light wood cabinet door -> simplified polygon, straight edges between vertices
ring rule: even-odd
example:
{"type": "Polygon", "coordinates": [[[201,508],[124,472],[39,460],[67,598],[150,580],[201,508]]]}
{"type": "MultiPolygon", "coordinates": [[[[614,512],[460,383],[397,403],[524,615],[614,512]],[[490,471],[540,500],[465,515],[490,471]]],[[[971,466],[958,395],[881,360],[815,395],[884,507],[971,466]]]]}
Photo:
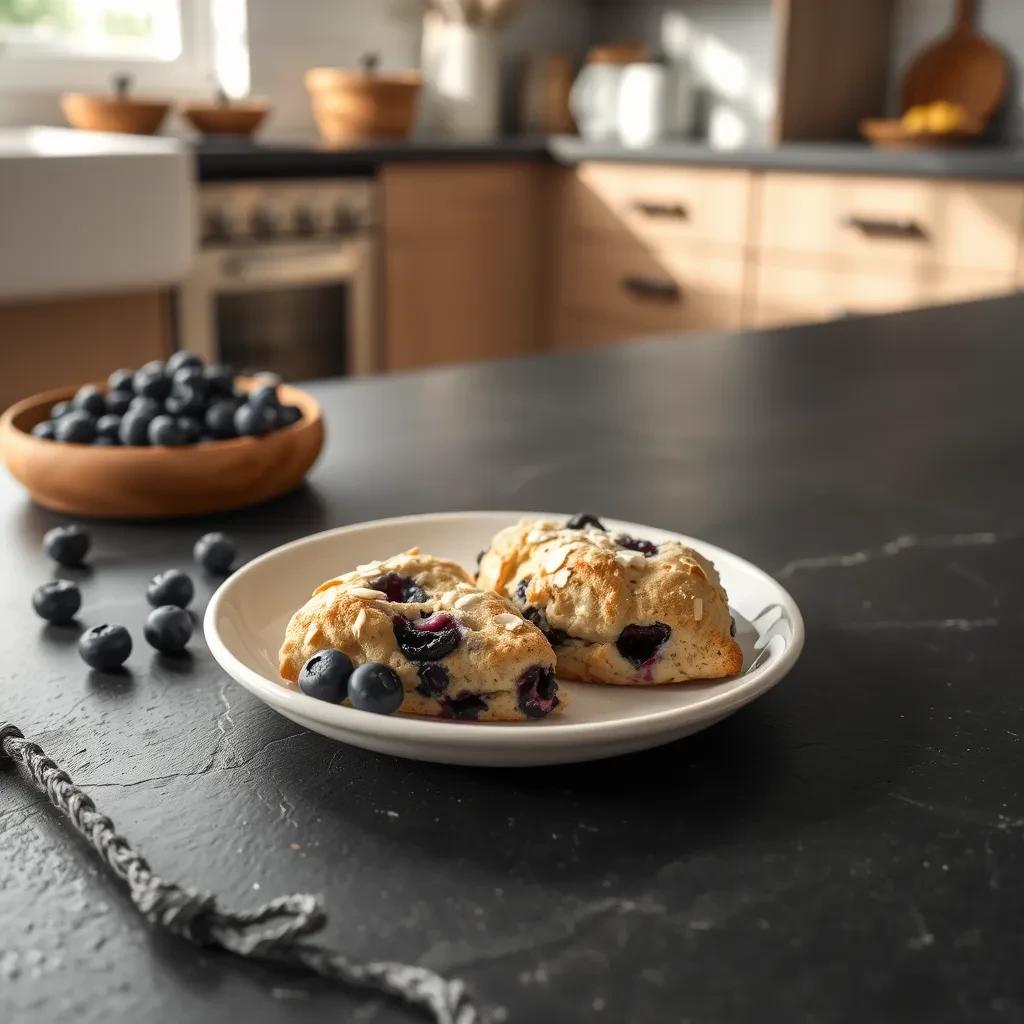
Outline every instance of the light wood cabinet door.
{"type": "Polygon", "coordinates": [[[775,252],[806,253],[832,260],[839,267],[844,259],[855,258],[882,264],[922,267],[927,265],[1010,271],[1016,264],[1020,234],[1024,220],[1024,185],[772,172],[764,174],[761,189],[758,243],[763,249],[775,252]]]}
{"type": "Polygon", "coordinates": [[[382,231],[384,243],[385,309],[385,366],[392,370],[523,354],[540,348],[539,278],[542,168],[525,164],[391,165],[382,170],[382,231]]]}

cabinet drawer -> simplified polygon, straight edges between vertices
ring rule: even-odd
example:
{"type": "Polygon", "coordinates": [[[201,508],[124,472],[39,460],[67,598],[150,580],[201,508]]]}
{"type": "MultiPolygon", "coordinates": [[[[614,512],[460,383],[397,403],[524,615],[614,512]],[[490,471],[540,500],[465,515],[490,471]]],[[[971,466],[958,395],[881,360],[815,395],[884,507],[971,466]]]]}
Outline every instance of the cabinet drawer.
{"type": "Polygon", "coordinates": [[[826,266],[795,263],[765,257],[757,269],[753,325],[763,327],[831,319],[845,315],[888,312],[942,303],[963,301],[1010,292],[1013,287],[1012,273],[934,267],[904,268],[884,273],[873,265],[865,265],[839,270],[826,266]]]}
{"type": "Polygon", "coordinates": [[[741,245],[746,240],[751,174],[745,171],[599,164],[584,164],[579,167],[569,189],[569,222],[571,229],[629,236],[647,243],[699,240],[741,245]]]}
{"type": "Polygon", "coordinates": [[[685,329],[732,328],[740,326],[745,263],[739,255],[723,255],[696,247],[650,250],[635,245],[623,246],[578,240],[568,244],[564,259],[560,308],[602,316],[634,334],[685,329]]]}
{"type": "Polygon", "coordinates": [[[1016,263],[1019,232],[1024,218],[1024,189],[1020,185],[929,181],[887,178],[768,173],[762,182],[759,242],[770,250],[859,257],[914,266],[932,265],[1010,270],[1016,263]]]}

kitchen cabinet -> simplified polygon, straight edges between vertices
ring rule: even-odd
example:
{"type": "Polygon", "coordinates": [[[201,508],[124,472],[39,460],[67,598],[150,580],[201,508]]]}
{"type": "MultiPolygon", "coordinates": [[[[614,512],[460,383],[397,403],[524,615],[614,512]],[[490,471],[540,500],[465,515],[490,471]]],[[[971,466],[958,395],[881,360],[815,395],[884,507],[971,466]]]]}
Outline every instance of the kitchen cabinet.
{"type": "Polygon", "coordinates": [[[389,370],[522,354],[540,348],[541,228],[544,205],[542,190],[546,169],[533,164],[389,165],[381,173],[385,291],[384,362],[389,370]]]}

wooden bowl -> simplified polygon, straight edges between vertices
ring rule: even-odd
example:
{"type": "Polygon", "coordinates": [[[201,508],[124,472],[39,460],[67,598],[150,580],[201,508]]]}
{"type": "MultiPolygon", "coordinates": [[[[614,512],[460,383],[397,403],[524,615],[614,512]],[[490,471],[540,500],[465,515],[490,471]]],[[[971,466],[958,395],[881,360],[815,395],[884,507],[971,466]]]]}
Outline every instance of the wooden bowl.
{"type": "MultiPolygon", "coordinates": [[[[0,419],[0,451],[9,470],[39,504],[58,511],[88,517],[141,519],[194,516],[257,504],[290,491],[301,483],[322,448],[324,430],[320,406],[313,397],[295,388],[281,384],[279,394],[283,403],[299,406],[303,417],[292,425],[259,438],[243,438],[178,447],[109,447],[62,443],[36,438],[30,432],[32,427],[46,418],[53,403],[71,398],[77,388],[62,388],[32,396],[8,408],[0,419]]],[[[256,385],[252,379],[239,379],[238,386],[247,389],[256,385]]]]}
{"type": "Polygon", "coordinates": [[[415,121],[422,76],[414,71],[391,74],[370,73],[334,68],[313,68],[306,72],[305,83],[310,94],[314,116],[321,135],[329,144],[348,145],[382,138],[403,138],[409,135],[415,121]]]}
{"type": "Polygon", "coordinates": [[[61,107],[71,127],[87,130],[145,135],[154,134],[160,127],[170,108],[169,102],[155,100],[149,101],[114,96],[94,95],[79,93],[64,93],[60,99],[61,107]]]}
{"type": "Polygon", "coordinates": [[[907,131],[900,119],[864,119],[859,122],[859,128],[863,137],[876,147],[894,149],[916,149],[960,147],[978,142],[982,136],[982,128],[974,126],[953,132],[928,132],[912,133],[907,131]]]}
{"type": "Polygon", "coordinates": [[[244,136],[252,135],[268,115],[270,107],[266,101],[249,100],[247,101],[233,101],[229,103],[203,102],[190,103],[183,106],[181,112],[194,128],[205,135],[221,135],[244,136]]]}

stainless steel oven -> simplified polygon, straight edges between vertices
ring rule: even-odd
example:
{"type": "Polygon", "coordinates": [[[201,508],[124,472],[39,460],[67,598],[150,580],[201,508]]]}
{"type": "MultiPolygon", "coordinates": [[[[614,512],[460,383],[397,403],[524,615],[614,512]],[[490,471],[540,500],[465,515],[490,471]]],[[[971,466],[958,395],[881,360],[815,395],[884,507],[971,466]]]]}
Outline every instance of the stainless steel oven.
{"type": "Polygon", "coordinates": [[[375,189],[372,179],[311,180],[210,183],[200,187],[200,249],[188,279],[180,289],[178,306],[179,344],[208,358],[239,368],[274,371],[286,380],[368,373],[380,368],[375,189]]]}

